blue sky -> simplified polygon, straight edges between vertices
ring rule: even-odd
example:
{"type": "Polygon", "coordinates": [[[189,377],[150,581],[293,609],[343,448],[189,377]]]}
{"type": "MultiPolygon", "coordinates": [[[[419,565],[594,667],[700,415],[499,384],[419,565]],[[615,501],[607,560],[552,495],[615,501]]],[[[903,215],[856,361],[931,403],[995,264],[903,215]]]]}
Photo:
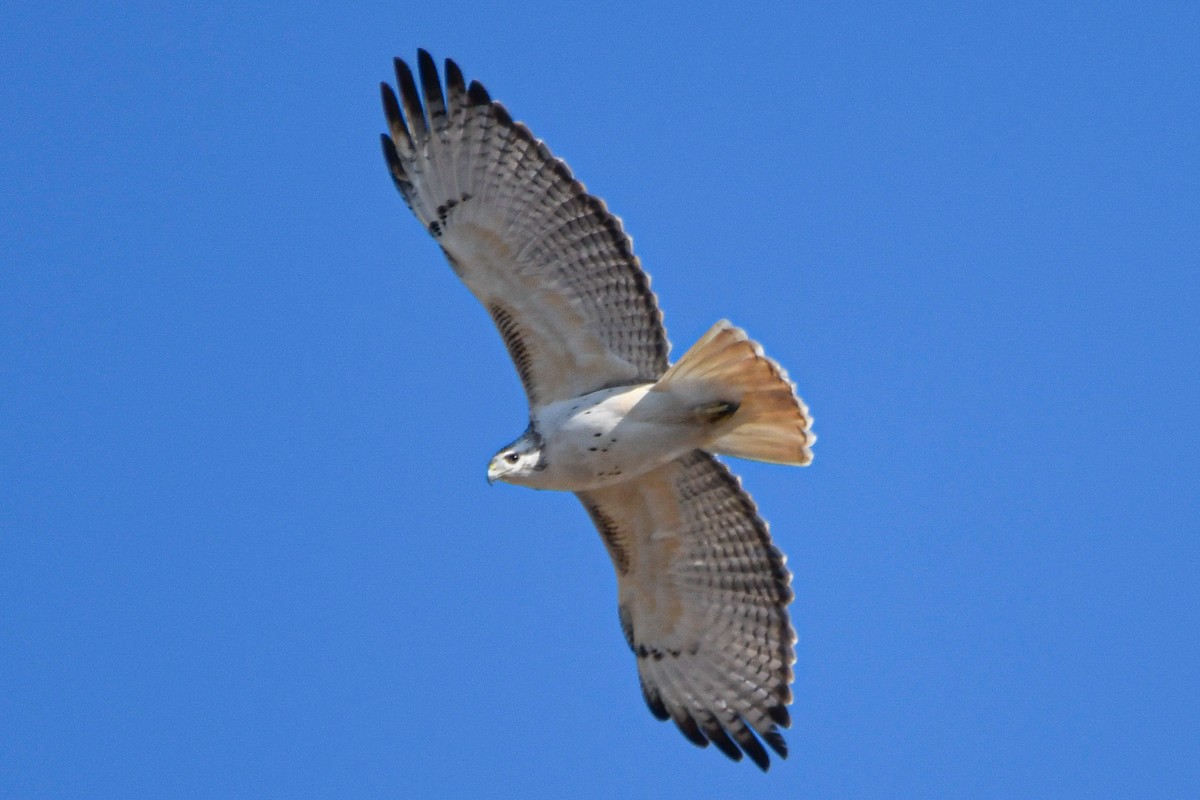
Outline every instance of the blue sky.
{"type": "Polygon", "coordinates": [[[694,6],[505,4],[6,4],[0,18],[0,794],[6,798],[157,797],[979,797],[1195,796],[1200,789],[1198,409],[1200,405],[1200,11],[1188,4],[859,7],[789,3],[694,6]],[[766,775],[694,747],[646,713],[616,620],[614,578],[600,541],[574,498],[485,484],[487,459],[525,426],[524,398],[497,334],[394,192],[379,154],[378,82],[420,46],[457,59],[622,216],[658,292],[677,354],[722,316],[743,325],[789,368],[816,417],[817,461],[804,471],[736,462],[794,571],[798,663],[790,758],[766,775]]]}

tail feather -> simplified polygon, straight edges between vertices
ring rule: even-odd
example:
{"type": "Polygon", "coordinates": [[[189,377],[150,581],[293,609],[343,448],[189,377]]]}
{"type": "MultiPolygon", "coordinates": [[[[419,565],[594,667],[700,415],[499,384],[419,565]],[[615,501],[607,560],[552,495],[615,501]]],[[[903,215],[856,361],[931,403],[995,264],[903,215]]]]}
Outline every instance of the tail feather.
{"type": "Polygon", "coordinates": [[[762,348],[738,328],[724,320],[717,323],[664,374],[655,389],[672,393],[697,409],[711,408],[714,403],[736,403],[737,411],[714,426],[716,436],[706,449],[716,453],[780,464],[806,465],[812,461],[811,447],[816,438],[811,429],[811,417],[805,404],[796,396],[794,388],[782,366],[764,355],[762,348]]]}

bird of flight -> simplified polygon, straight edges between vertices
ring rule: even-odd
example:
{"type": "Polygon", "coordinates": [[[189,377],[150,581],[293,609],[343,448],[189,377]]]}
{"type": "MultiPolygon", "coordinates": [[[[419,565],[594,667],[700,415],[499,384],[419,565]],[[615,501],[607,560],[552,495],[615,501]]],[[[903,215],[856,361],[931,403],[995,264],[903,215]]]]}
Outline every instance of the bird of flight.
{"type": "Polygon", "coordinates": [[[389,132],[381,138],[388,169],[405,202],[440,246],[455,273],[488,310],[506,345],[529,401],[529,423],[523,434],[491,459],[487,479],[536,488],[575,492],[597,528],[616,569],[620,625],[636,658],[643,696],[654,717],[673,720],[685,737],[702,747],[711,743],[735,761],[746,755],[764,771],[770,766],[764,742],[782,758],[788,751],[779,727],[788,727],[795,635],[789,620],[790,574],[750,496],[714,453],[780,464],[806,465],[812,460],[811,418],[783,369],[741,330],[721,320],[673,365],[659,306],[619,219],[477,82],[466,83],[458,65],[446,59],[443,82],[429,53],[419,50],[416,77],[403,60],[394,61],[399,96],[385,83],[381,90],[389,132]]]}

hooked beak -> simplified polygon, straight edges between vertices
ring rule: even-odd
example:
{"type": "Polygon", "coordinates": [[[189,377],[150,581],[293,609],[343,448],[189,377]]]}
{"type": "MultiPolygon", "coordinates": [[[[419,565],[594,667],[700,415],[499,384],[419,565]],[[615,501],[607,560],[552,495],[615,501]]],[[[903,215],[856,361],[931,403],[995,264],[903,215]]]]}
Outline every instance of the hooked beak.
{"type": "Polygon", "coordinates": [[[493,485],[497,479],[499,473],[495,464],[491,463],[488,467],[487,474],[487,482],[489,486],[493,485]]]}

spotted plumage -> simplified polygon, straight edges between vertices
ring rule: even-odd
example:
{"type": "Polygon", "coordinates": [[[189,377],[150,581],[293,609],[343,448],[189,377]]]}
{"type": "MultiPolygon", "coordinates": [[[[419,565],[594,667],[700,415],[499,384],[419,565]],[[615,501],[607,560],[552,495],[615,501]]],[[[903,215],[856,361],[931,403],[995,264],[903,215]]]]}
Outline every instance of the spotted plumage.
{"type": "Polygon", "coordinates": [[[617,572],[619,624],[636,661],[645,703],[658,719],[671,719],[688,740],[768,769],[768,747],[784,757],[788,749],[778,729],[789,725],[794,635],[789,621],[790,575],[750,497],[714,453],[800,466],[811,461],[811,420],[785,372],[739,329],[720,321],[672,366],[658,303],[619,220],[477,82],[466,83],[459,67],[447,59],[444,84],[430,55],[419,50],[416,77],[404,61],[396,60],[398,95],[385,84],[382,97],[389,128],[382,145],[391,176],[407,205],[437,241],[453,269],[487,309],[511,356],[529,401],[530,421],[525,433],[493,457],[487,478],[537,488],[575,492],[598,531],[617,572]]]}

